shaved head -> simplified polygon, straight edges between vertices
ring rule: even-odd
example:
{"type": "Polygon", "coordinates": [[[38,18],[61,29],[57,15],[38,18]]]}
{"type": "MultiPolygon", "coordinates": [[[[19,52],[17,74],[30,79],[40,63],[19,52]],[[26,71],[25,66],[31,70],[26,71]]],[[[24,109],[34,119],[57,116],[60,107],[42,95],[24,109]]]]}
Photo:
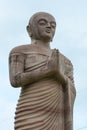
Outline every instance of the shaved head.
{"type": "Polygon", "coordinates": [[[41,33],[46,31],[44,31],[46,27],[47,26],[49,25],[47,25],[49,22],[52,31],[53,31],[51,35],[49,36],[48,37],[49,41],[51,41],[53,37],[55,32],[55,28],[54,27],[54,31],[52,27],[55,26],[56,28],[56,24],[55,19],[51,14],[44,12],[38,12],[33,15],[31,17],[28,24],[27,29],[28,32],[32,40],[33,39],[41,40],[42,37],[41,34],[44,35],[43,40],[47,40],[47,33],[46,36],[44,32],[44,34],[41,33]],[[46,24],[45,25],[45,26],[40,25],[43,23],[39,23],[40,20],[42,20],[42,22],[47,22],[43,24],[46,24]],[[42,29],[43,28],[44,26],[44,29],[42,29]],[[41,28],[42,30],[41,32],[41,28]]]}

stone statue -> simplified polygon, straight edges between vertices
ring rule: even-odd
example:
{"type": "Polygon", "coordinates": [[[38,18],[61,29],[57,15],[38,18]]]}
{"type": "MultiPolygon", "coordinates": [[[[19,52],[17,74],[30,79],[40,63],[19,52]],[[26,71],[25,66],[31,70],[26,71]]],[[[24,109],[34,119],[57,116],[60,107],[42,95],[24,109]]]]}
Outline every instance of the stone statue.
{"type": "Polygon", "coordinates": [[[60,53],[58,49],[51,49],[50,47],[50,43],[52,40],[54,36],[56,27],[56,22],[54,17],[50,14],[43,12],[38,12],[31,17],[28,25],[27,28],[28,33],[31,39],[31,44],[27,45],[24,45],[13,48],[9,56],[9,65],[10,81],[12,86],[16,88],[21,87],[21,91],[16,110],[15,115],[15,130],[73,130],[73,107],[76,93],[74,85],[73,74],[73,67],[71,61],[64,56],[64,55],[60,53]]]}

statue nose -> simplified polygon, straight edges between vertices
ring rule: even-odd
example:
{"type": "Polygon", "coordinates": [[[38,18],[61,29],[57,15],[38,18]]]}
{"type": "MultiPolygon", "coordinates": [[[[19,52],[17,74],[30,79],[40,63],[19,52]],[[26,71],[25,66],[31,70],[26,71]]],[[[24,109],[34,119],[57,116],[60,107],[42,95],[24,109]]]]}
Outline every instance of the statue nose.
{"type": "Polygon", "coordinates": [[[47,23],[47,27],[50,28],[51,28],[51,24],[49,23],[47,23]]]}

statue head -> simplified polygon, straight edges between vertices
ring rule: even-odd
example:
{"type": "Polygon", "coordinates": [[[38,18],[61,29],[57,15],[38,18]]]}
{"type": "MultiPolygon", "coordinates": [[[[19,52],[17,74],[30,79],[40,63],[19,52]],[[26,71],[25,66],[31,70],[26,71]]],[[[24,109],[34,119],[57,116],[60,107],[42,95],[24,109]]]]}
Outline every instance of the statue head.
{"type": "Polygon", "coordinates": [[[55,33],[56,26],[56,22],[55,19],[51,14],[43,12],[39,12],[35,14],[31,17],[28,25],[27,28],[28,33],[31,38],[32,39],[37,40],[41,40],[47,42],[53,41],[52,40],[55,33]]]}

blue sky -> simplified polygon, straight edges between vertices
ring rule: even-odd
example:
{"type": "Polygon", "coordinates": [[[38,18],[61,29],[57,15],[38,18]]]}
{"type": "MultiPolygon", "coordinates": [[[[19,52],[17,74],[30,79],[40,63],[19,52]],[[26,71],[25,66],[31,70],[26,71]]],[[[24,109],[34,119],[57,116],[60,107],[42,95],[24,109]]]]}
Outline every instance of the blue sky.
{"type": "Polygon", "coordinates": [[[51,43],[51,47],[53,48],[57,48],[66,56],[72,61],[74,68],[74,77],[77,94],[74,107],[74,130],[87,130],[87,100],[86,102],[87,96],[87,87],[86,83],[87,79],[86,72],[87,74],[87,63],[86,59],[87,53],[87,1],[85,0],[42,0],[44,1],[38,0],[14,0],[16,1],[8,0],[0,0],[0,43],[1,47],[0,48],[0,65],[1,63],[0,72],[0,80],[1,78],[0,87],[0,129],[3,130],[10,130],[14,129],[14,117],[15,109],[19,95],[20,91],[20,87],[19,89],[12,88],[9,82],[8,60],[9,53],[12,48],[19,45],[31,43],[27,33],[26,29],[29,19],[33,13],[40,11],[44,11],[53,14],[53,15],[56,19],[57,23],[57,27],[55,36],[53,42],[51,43]]]}

